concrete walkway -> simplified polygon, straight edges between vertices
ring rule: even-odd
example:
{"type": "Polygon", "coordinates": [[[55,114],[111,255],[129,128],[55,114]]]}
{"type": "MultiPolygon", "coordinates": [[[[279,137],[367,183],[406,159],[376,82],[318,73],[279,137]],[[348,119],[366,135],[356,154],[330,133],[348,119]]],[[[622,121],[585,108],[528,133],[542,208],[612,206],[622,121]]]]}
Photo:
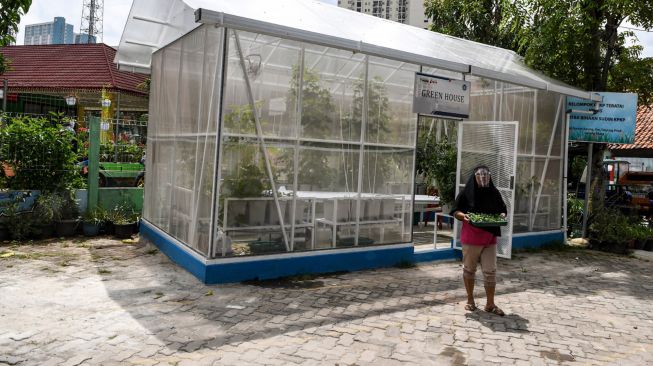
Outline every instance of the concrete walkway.
{"type": "MultiPolygon", "coordinates": [[[[275,282],[206,286],[176,266],[155,249],[137,243],[127,244],[109,239],[75,240],[28,246],[0,246],[0,364],[41,365],[155,365],[405,365],[489,365],[600,364],[635,365],[653,364],[653,265],[649,261],[582,250],[518,254],[518,259],[499,261],[498,304],[509,314],[503,318],[482,312],[467,313],[463,308],[465,298],[459,262],[432,263],[404,269],[396,268],[275,282]]],[[[482,285],[478,283],[479,304],[484,304],[482,285]]]]}

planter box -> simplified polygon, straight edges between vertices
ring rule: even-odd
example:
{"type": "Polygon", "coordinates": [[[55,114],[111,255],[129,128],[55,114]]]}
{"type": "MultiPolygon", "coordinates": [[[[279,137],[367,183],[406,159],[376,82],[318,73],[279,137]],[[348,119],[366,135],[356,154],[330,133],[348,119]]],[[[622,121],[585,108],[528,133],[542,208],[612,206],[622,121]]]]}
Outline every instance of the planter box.
{"type": "Polygon", "coordinates": [[[83,234],[88,237],[96,236],[99,234],[100,226],[99,224],[90,223],[84,222],[83,225],[83,234]]]}
{"type": "Polygon", "coordinates": [[[114,236],[117,238],[122,239],[126,239],[131,238],[131,236],[133,232],[133,223],[123,224],[117,224],[113,223],[114,229],[114,236]]]}
{"type": "Polygon", "coordinates": [[[74,235],[79,225],[79,220],[63,220],[56,223],[55,230],[57,237],[69,237],[74,235]]]}

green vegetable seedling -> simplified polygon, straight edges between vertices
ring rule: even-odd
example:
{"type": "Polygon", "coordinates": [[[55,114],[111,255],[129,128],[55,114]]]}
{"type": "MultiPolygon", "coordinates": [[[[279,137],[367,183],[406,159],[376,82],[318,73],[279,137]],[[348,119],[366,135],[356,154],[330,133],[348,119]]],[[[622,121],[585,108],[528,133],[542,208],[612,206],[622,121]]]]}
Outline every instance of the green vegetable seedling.
{"type": "Polygon", "coordinates": [[[499,226],[503,226],[507,225],[506,219],[497,214],[468,213],[468,216],[472,225],[479,227],[499,226]]]}

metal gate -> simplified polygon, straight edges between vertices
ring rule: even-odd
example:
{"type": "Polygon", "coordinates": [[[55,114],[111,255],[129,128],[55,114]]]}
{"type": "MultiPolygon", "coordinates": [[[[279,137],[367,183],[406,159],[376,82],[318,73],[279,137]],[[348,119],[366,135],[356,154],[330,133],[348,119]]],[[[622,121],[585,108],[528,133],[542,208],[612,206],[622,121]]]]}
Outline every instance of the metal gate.
{"type": "MultiPolygon", "coordinates": [[[[518,122],[485,122],[469,121],[460,123],[458,133],[458,151],[456,185],[456,197],[464,187],[475,167],[479,165],[485,165],[489,167],[492,174],[492,180],[502,196],[507,208],[507,217],[508,225],[501,228],[501,237],[497,238],[497,256],[507,258],[511,258],[513,225],[514,187],[517,159],[518,122]]],[[[460,239],[461,222],[456,219],[454,230],[454,247],[462,250],[460,239]]]]}

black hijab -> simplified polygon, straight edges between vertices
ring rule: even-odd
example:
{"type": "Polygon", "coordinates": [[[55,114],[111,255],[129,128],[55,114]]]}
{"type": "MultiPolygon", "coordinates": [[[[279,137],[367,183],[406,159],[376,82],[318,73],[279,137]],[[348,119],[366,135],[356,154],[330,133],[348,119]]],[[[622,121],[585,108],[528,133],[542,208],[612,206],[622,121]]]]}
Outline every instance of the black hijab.
{"type": "MultiPolygon", "coordinates": [[[[490,175],[488,187],[479,187],[476,181],[475,175],[478,170],[485,169],[489,171],[488,166],[480,165],[474,169],[463,190],[458,195],[455,201],[452,209],[450,213],[453,216],[456,211],[460,211],[466,214],[469,213],[498,214],[502,213],[507,214],[507,209],[500,193],[493,183],[490,175]]],[[[501,236],[501,232],[500,227],[483,227],[482,229],[491,233],[496,236],[501,236]]]]}

